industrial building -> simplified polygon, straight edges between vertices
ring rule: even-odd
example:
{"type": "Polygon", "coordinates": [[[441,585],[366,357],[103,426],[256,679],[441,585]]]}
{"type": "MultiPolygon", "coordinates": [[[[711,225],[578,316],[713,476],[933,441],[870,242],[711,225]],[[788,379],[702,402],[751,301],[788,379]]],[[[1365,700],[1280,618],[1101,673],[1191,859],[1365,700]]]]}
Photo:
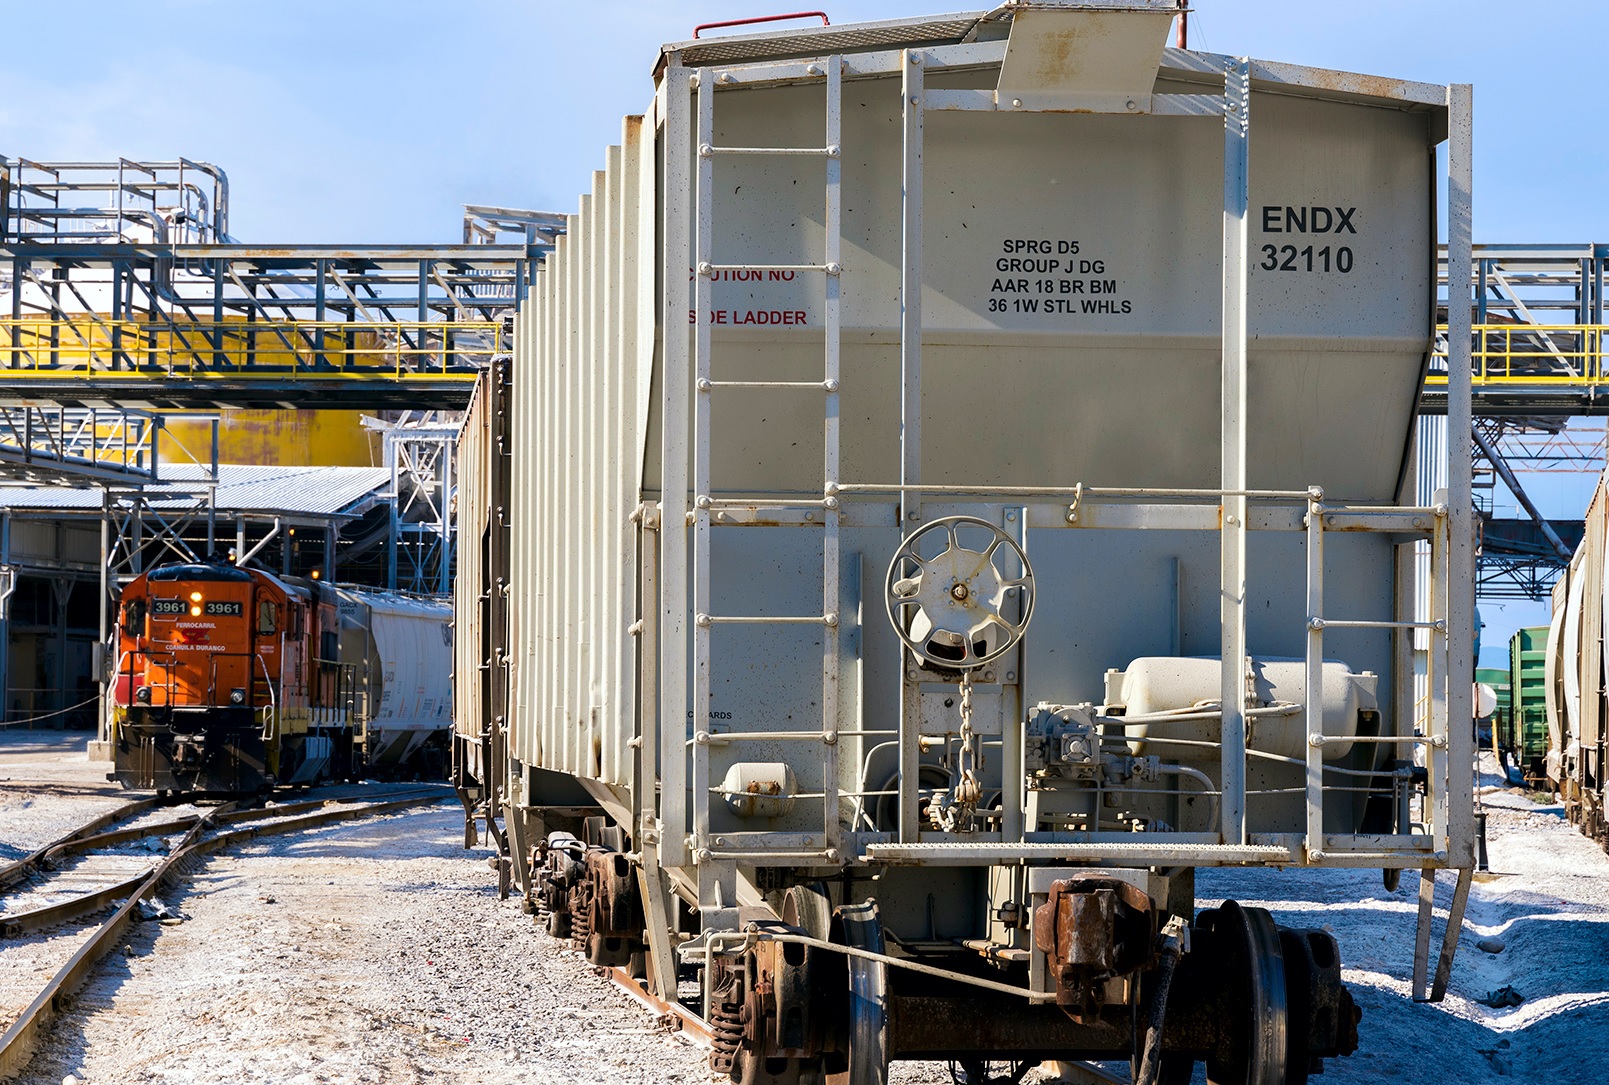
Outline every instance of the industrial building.
{"type": "Polygon", "coordinates": [[[461,409],[479,368],[506,350],[507,323],[534,265],[562,227],[561,217],[498,207],[466,206],[460,243],[430,246],[255,246],[230,236],[228,175],[215,165],[188,160],[49,163],[20,158],[0,160],[0,361],[16,399],[0,408],[0,551],[9,593],[0,587],[2,721],[91,726],[103,710],[97,695],[109,661],[104,650],[118,587],[157,562],[229,557],[272,571],[429,594],[448,592],[454,565],[452,450],[461,409]]]}

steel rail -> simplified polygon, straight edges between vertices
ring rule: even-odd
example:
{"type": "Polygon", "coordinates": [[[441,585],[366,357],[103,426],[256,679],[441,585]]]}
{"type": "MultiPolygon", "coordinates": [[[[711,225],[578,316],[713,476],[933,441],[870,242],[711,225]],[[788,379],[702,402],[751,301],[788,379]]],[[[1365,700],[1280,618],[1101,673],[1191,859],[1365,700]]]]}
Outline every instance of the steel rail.
{"type": "Polygon", "coordinates": [[[411,806],[446,801],[453,793],[445,791],[369,803],[360,806],[277,819],[266,824],[233,830],[201,840],[203,832],[232,811],[222,810],[202,814],[177,847],[137,886],[119,908],[49,981],[24,1011],[0,1036],[0,1081],[20,1074],[30,1061],[43,1027],[64,1008],[70,996],[88,976],[95,963],[116,945],[131,922],[138,902],[170,878],[180,862],[260,837],[379,814],[411,806]]]}
{"type": "Polygon", "coordinates": [[[162,804],[164,800],[149,798],[126,803],[113,810],[96,817],[54,841],[40,848],[31,854],[0,868],[0,888],[6,888],[29,875],[55,850],[118,821],[137,815],[162,804]]]}
{"type": "Polygon", "coordinates": [[[700,1047],[709,1048],[713,1046],[713,1035],[706,1022],[691,1010],[677,1003],[661,999],[619,966],[601,970],[603,975],[626,993],[629,997],[660,1017],[674,1019],[680,1031],[700,1047]]]}
{"type": "Polygon", "coordinates": [[[29,932],[39,930],[98,912],[139,888],[151,874],[153,868],[147,867],[134,876],[106,887],[81,894],[70,899],[30,910],[0,916],[0,940],[15,938],[29,932]]]}
{"type": "Polygon", "coordinates": [[[200,836],[206,824],[205,817],[190,830],[182,841],[94,934],[45,985],[43,989],[0,1038],[0,1079],[9,1078],[21,1073],[31,1059],[42,1028],[64,1006],[66,998],[83,982],[95,962],[112,949],[130,923],[139,901],[162,882],[195,839],[200,836]]]}
{"type": "MultiPolygon", "coordinates": [[[[261,818],[272,818],[356,800],[333,798],[323,798],[294,802],[270,808],[256,807],[232,810],[224,808],[171,821],[77,837],[47,848],[42,855],[44,864],[68,855],[149,837],[189,830],[204,819],[211,824],[225,824],[261,818]]],[[[148,868],[132,878],[55,903],[26,911],[0,915],[0,940],[12,938],[98,912],[140,885],[151,872],[148,868]]],[[[416,796],[424,793],[411,790],[397,793],[401,796],[416,796]]]]}

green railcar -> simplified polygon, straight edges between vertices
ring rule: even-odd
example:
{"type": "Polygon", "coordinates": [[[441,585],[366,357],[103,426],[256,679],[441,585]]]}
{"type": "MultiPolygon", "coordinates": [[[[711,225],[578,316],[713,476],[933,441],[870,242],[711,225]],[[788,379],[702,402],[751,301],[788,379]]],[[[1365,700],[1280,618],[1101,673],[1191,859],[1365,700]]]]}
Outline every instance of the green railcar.
{"type": "Polygon", "coordinates": [[[1498,725],[1500,738],[1505,735],[1511,704],[1511,681],[1509,669],[1503,668],[1484,667],[1475,669],[1475,681],[1488,686],[1494,690],[1497,700],[1496,710],[1488,717],[1483,717],[1481,722],[1490,719],[1498,725]]]}
{"type": "Polygon", "coordinates": [[[1548,626],[1521,628],[1510,640],[1509,698],[1506,712],[1500,706],[1498,720],[1502,722],[1500,744],[1510,764],[1518,768],[1528,783],[1539,784],[1545,780],[1545,762],[1548,746],[1548,729],[1545,694],[1545,673],[1548,626]]]}

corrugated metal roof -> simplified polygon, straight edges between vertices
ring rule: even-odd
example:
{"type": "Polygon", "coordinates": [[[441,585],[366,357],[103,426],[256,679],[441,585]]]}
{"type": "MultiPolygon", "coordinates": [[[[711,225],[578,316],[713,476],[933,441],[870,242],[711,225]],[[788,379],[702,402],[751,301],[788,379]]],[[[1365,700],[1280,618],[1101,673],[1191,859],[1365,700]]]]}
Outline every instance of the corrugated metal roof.
{"type": "MultiPolygon", "coordinates": [[[[390,470],[382,467],[304,467],[219,465],[218,507],[238,511],[286,512],[313,515],[356,515],[390,487],[390,470]]],[[[206,479],[207,471],[195,464],[163,465],[160,474],[164,481],[197,483],[206,479]]]]}
{"type": "MultiPolygon", "coordinates": [[[[220,465],[216,503],[219,512],[273,513],[290,515],[345,518],[356,517],[382,500],[390,482],[390,471],[382,467],[316,467],[220,465]]],[[[103,501],[99,488],[72,488],[29,486],[0,486],[0,508],[67,511],[99,509],[103,501]]],[[[208,470],[194,464],[166,464],[159,469],[163,484],[146,488],[156,508],[188,506],[192,500],[188,495],[207,482],[208,470]]]]}

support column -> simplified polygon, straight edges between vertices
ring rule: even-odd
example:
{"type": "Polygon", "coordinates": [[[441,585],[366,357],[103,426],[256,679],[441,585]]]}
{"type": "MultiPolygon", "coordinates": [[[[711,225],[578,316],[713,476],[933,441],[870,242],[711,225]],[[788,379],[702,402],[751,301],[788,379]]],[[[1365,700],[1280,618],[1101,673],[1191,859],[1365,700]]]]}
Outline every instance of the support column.
{"type": "Polygon", "coordinates": [[[688,731],[687,645],[688,565],[687,529],[689,448],[688,444],[690,339],[687,316],[693,301],[686,271],[691,258],[691,71],[679,65],[668,68],[664,82],[664,215],[663,395],[660,603],[661,610],[660,719],[661,772],[660,813],[662,824],[661,857],[666,866],[686,866],[689,859],[687,843],[687,782],[685,741],[688,731]]]}
{"type": "Polygon", "coordinates": [[[109,488],[102,488],[102,512],[100,522],[99,588],[98,605],[98,640],[92,655],[98,689],[97,704],[97,739],[102,742],[109,742],[108,686],[111,586],[110,582],[111,550],[111,497],[109,488]]]}
{"type": "Polygon", "coordinates": [[[453,578],[452,573],[453,563],[454,529],[453,511],[455,504],[452,499],[454,455],[453,438],[444,437],[441,441],[441,486],[439,511],[440,523],[440,567],[437,591],[444,595],[452,591],[453,578]]]}
{"type": "MultiPolygon", "coordinates": [[[[921,344],[922,326],[922,210],[925,84],[922,53],[906,50],[902,84],[903,149],[902,154],[902,237],[900,350],[902,395],[901,406],[901,487],[914,487],[921,478],[921,444],[920,439],[922,396],[921,344]]],[[[902,489],[901,500],[902,523],[908,529],[920,516],[921,495],[913,489],[902,489]]]]}
{"type": "Polygon", "coordinates": [[[211,481],[207,488],[207,558],[212,561],[215,557],[218,466],[219,460],[219,420],[215,418],[210,423],[211,445],[211,481]]]}
{"type": "Polygon", "coordinates": [[[398,582],[399,535],[401,528],[398,506],[401,500],[397,442],[394,430],[387,430],[384,439],[385,454],[390,474],[390,503],[388,509],[387,570],[387,589],[396,590],[398,582]]]}
{"type": "Polygon", "coordinates": [[[1470,442],[1472,431],[1471,309],[1469,295],[1472,252],[1472,86],[1455,83],[1448,88],[1449,127],[1448,132],[1448,405],[1447,410],[1448,496],[1450,531],[1448,562],[1447,712],[1448,728],[1447,828],[1450,864],[1460,867],[1474,866],[1473,767],[1473,697],[1474,593],[1475,573],[1470,442]]]}
{"type": "Polygon", "coordinates": [[[11,565],[10,541],[12,516],[10,510],[0,511],[0,567],[5,570],[4,580],[0,585],[0,725],[9,721],[9,691],[11,646],[10,633],[10,601],[16,587],[17,572],[11,565]]]}
{"type": "Polygon", "coordinates": [[[1247,222],[1249,159],[1249,60],[1235,57],[1225,65],[1225,109],[1221,403],[1221,462],[1222,516],[1220,568],[1221,666],[1220,686],[1221,728],[1220,829],[1224,844],[1239,845],[1246,841],[1245,810],[1246,605],[1247,491],[1246,413],[1247,409],[1247,222]]]}
{"type": "MultiPolygon", "coordinates": [[[[921,494],[914,488],[921,479],[921,333],[923,137],[925,78],[922,52],[907,50],[902,65],[902,233],[900,354],[901,376],[901,468],[900,520],[902,534],[914,529],[921,516],[921,494]]],[[[918,800],[920,759],[920,672],[916,655],[902,648],[901,663],[899,841],[912,844],[919,840],[918,800]]]]}

